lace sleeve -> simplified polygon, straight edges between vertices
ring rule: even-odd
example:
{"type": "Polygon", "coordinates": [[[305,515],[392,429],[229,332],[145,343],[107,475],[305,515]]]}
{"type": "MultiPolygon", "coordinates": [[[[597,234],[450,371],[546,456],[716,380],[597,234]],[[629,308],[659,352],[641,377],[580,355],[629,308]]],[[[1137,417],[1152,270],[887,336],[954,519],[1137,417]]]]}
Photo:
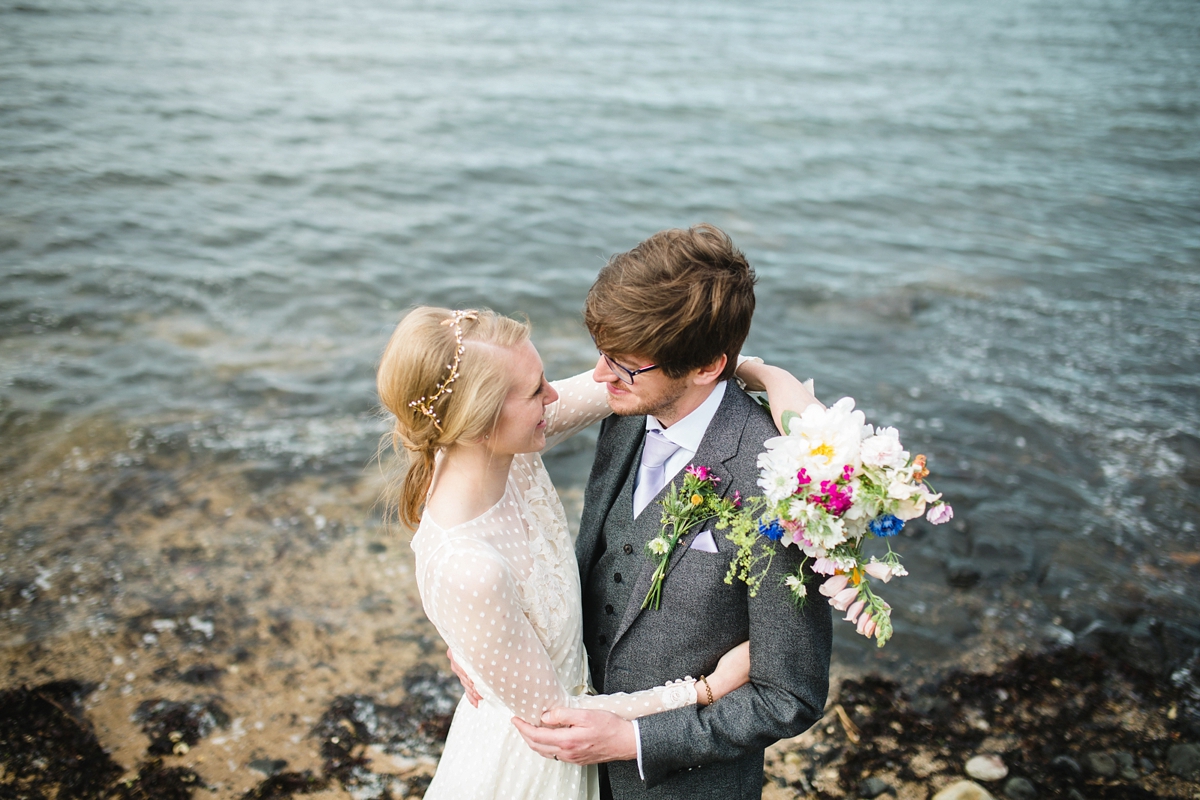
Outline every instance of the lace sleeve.
{"type": "Polygon", "coordinates": [[[553,386],[559,395],[559,399],[548,407],[546,413],[547,423],[546,432],[548,449],[590,425],[603,419],[611,414],[604,385],[594,381],[589,371],[566,379],[552,382],[553,386]]]}
{"type": "Polygon", "coordinates": [[[629,719],[697,702],[692,679],[631,694],[571,697],[563,686],[538,635],[521,608],[512,573],[501,555],[487,544],[472,540],[460,540],[440,546],[427,567],[422,596],[427,614],[460,663],[472,677],[481,694],[499,699],[513,714],[537,726],[543,713],[550,708],[566,706],[607,710],[629,719]]]}

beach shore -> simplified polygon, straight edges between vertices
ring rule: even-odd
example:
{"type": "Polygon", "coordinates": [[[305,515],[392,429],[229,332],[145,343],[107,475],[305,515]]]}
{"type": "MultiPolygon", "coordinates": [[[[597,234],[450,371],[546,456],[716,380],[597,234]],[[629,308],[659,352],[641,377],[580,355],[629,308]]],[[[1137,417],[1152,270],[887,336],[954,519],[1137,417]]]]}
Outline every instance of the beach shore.
{"type": "MultiPolygon", "coordinates": [[[[384,480],[376,469],[361,474],[286,471],[196,453],[185,433],[148,442],[117,426],[98,423],[22,436],[23,451],[6,453],[2,526],[11,546],[0,561],[0,793],[14,797],[396,798],[421,796],[433,772],[459,688],[446,669],[444,646],[420,610],[406,537],[382,523],[377,502],[384,480]]],[[[929,797],[968,777],[965,763],[976,755],[998,755],[1005,777],[975,781],[996,797],[1196,797],[1199,792],[1200,691],[1187,626],[1164,622],[1155,633],[1161,657],[1149,663],[1135,640],[1090,637],[1062,650],[1002,632],[951,661],[910,667],[892,678],[837,664],[826,717],[809,732],[768,751],[765,797],[929,797]]],[[[579,497],[567,494],[568,514],[578,518],[579,497]]]]}

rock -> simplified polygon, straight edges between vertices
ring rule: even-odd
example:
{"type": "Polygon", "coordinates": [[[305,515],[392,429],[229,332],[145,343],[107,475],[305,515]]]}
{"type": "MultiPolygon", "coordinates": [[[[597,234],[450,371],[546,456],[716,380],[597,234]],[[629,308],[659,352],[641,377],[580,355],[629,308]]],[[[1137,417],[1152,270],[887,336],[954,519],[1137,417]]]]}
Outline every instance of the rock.
{"type": "Polygon", "coordinates": [[[1200,776],[1200,745],[1190,744],[1178,744],[1173,746],[1168,750],[1167,759],[1167,768],[1172,774],[1185,779],[1191,779],[1200,776]]]}
{"type": "Polygon", "coordinates": [[[1012,777],[1004,784],[1003,795],[1010,800],[1035,800],[1037,793],[1035,788],[1029,780],[1021,777],[1012,777]]]}
{"type": "Polygon", "coordinates": [[[248,765],[250,769],[257,771],[269,777],[282,772],[286,768],[288,761],[281,759],[271,759],[261,758],[250,761],[248,765]]]}
{"type": "Polygon", "coordinates": [[[1087,800],[1083,794],[1076,789],[1072,788],[1067,794],[1067,800],[1087,800]]]}
{"type": "Polygon", "coordinates": [[[1157,768],[1153,762],[1144,756],[1140,758],[1138,763],[1143,773],[1148,774],[1155,772],[1157,768]]]}
{"type": "Polygon", "coordinates": [[[995,755],[977,755],[967,761],[965,767],[966,773],[974,779],[984,781],[999,781],[1008,775],[1008,768],[1000,757],[995,755]]]}
{"type": "Polygon", "coordinates": [[[992,795],[985,789],[972,781],[962,780],[943,789],[934,796],[931,800],[993,800],[992,795]]]}
{"type": "Polygon", "coordinates": [[[1061,755],[1054,758],[1050,763],[1051,769],[1060,774],[1073,779],[1083,778],[1083,771],[1079,764],[1074,759],[1067,755],[1061,755]]]}
{"type": "Polygon", "coordinates": [[[1116,775],[1118,770],[1118,766],[1116,761],[1111,755],[1101,752],[1093,752],[1087,754],[1084,758],[1084,764],[1089,772],[1095,776],[1105,778],[1110,778],[1116,775]]]}
{"type": "Polygon", "coordinates": [[[1118,775],[1122,780],[1131,781],[1139,780],[1140,776],[1134,765],[1134,758],[1132,754],[1124,752],[1116,752],[1111,755],[1116,762],[1118,769],[1118,775]]]}
{"type": "Polygon", "coordinates": [[[954,558],[947,560],[945,568],[947,584],[955,588],[966,589],[974,587],[980,580],[982,575],[979,569],[968,560],[954,558]]]}
{"type": "Polygon", "coordinates": [[[872,776],[864,780],[859,784],[858,791],[858,797],[871,800],[893,788],[885,781],[877,777],[872,776]]]}

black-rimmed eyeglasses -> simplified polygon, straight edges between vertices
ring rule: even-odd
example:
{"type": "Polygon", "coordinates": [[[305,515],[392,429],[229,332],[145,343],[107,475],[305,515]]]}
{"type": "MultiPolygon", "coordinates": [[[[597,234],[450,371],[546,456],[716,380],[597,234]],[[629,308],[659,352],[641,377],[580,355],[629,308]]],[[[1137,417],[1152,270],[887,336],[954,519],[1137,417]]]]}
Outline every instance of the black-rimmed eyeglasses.
{"type": "Polygon", "coordinates": [[[624,383],[628,385],[633,385],[635,376],[660,368],[657,364],[650,365],[636,369],[630,369],[618,363],[602,351],[598,351],[611,371],[624,383]]]}

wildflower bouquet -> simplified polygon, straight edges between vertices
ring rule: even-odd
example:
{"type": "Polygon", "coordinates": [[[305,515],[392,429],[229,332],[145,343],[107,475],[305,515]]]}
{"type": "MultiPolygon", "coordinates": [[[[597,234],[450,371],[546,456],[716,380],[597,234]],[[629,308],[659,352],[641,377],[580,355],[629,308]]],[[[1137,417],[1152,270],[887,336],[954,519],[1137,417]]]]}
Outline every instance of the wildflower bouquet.
{"type": "Polygon", "coordinates": [[[719,497],[714,486],[721,480],[705,466],[690,465],[685,469],[682,489],[676,490],[673,482],[671,490],[661,502],[663,508],[661,533],[648,542],[645,549],[647,557],[656,564],[650,589],[642,605],[642,609],[651,608],[656,610],[660,608],[662,586],[670,557],[682,537],[694,526],[712,517],[727,518],[735,508],[734,502],[719,497]]]}
{"type": "Polygon", "coordinates": [[[769,569],[776,547],[794,545],[806,554],[800,568],[783,579],[799,606],[807,601],[810,577],[803,568],[812,560],[812,573],[822,576],[819,591],[866,637],[874,636],[881,648],[892,635],[889,605],[872,590],[871,579],[885,582],[908,574],[889,545],[883,558],[866,557],[862,546],[868,538],[888,539],[901,531],[906,521],[924,515],[930,523],[941,524],[953,518],[953,511],[924,479],[929,475],[924,455],[911,456],[902,446],[896,428],[872,428],[850,398],[843,398],[828,410],[813,404],[802,413],[784,412],[785,435],[768,440],[758,462],[763,496],[745,501],[743,509],[722,514],[720,526],[730,528],[727,537],[739,547],[725,582],[741,579],[756,593],[769,569]]]}

